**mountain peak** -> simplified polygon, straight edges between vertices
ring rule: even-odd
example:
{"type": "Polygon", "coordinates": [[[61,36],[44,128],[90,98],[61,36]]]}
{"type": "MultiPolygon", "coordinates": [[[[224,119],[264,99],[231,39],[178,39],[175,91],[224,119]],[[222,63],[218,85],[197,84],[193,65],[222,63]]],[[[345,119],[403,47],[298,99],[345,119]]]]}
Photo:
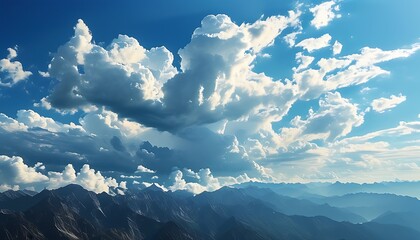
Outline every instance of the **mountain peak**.
{"type": "Polygon", "coordinates": [[[143,191],[149,191],[160,192],[164,192],[164,190],[156,184],[154,183],[148,187],[144,188],[143,191]]]}
{"type": "Polygon", "coordinates": [[[82,192],[89,191],[87,190],[80,185],[76,184],[69,184],[69,185],[59,188],[55,190],[52,191],[66,192],[68,191],[75,192],[82,192]]]}

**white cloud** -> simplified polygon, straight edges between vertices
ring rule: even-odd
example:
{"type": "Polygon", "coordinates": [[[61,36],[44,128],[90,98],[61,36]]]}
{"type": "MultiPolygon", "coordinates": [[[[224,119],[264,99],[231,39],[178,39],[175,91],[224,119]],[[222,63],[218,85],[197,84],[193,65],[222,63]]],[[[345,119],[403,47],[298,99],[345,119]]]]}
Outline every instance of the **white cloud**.
{"type": "Polygon", "coordinates": [[[45,170],[45,165],[43,163],[39,162],[37,162],[34,166],[35,169],[44,170],[45,170]]]}
{"type": "Polygon", "coordinates": [[[315,112],[312,110],[309,111],[309,115],[306,120],[302,120],[300,116],[296,116],[291,122],[292,128],[282,128],[280,133],[281,141],[290,144],[301,141],[307,142],[318,139],[326,140],[330,141],[347,135],[353,128],[361,125],[364,120],[363,112],[359,114],[357,105],[353,104],[347,99],[341,97],[340,93],[336,92],[337,93],[327,93],[325,97],[319,100],[319,109],[315,112]]]}
{"type": "Polygon", "coordinates": [[[330,40],[333,38],[327,33],[318,38],[310,38],[302,40],[302,41],[295,45],[297,47],[301,47],[306,50],[310,53],[314,51],[319,49],[324,48],[330,45],[330,40]]]}
{"type": "Polygon", "coordinates": [[[187,182],[183,177],[183,171],[177,170],[172,172],[169,178],[173,183],[173,184],[167,188],[172,191],[181,190],[186,190],[195,194],[198,194],[204,191],[214,191],[224,186],[228,186],[245,182],[254,181],[260,181],[257,179],[248,177],[248,175],[246,174],[239,175],[238,177],[214,177],[209,168],[204,168],[206,169],[201,169],[197,172],[198,178],[197,182],[187,182]]]}
{"type": "Polygon", "coordinates": [[[17,115],[17,119],[16,119],[19,123],[27,128],[41,128],[47,130],[51,132],[63,132],[76,131],[82,133],[86,132],[85,131],[82,126],[75,124],[71,122],[70,124],[65,124],[58,122],[51,118],[45,117],[40,115],[36,112],[32,110],[18,110],[17,115]]]}
{"type": "Polygon", "coordinates": [[[156,171],[152,170],[147,168],[142,165],[139,165],[137,168],[136,173],[156,173],[156,171]]]}
{"type": "MultiPolygon", "coordinates": [[[[204,18],[200,27],[195,30],[190,43],[180,50],[181,68],[178,73],[172,66],[173,55],[165,48],[156,51],[157,58],[152,57],[153,50],[142,47],[136,39],[121,35],[107,47],[100,46],[89,40],[82,48],[77,47],[73,39],[81,36],[76,33],[72,39],[58,50],[51,63],[49,74],[60,81],[54,93],[47,98],[54,108],[73,109],[91,105],[97,106],[98,110],[89,112],[79,121],[87,133],[100,143],[101,149],[119,149],[133,155],[137,154],[144,155],[145,159],[160,159],[155,154],[162,150],[148,148],[137,151],[139,139],[160,146],[191,153],[176,162],[181,170],[185,167],[195,169],[214,166],[196,165],[191,159],[199,156],[210,160],[209,155],[222,159],[228,155],[239,161],[244,161],[255,171],[250,161],[275,156],[289,147],[272,128],[272,123],[280,121],[298,99],[308,100],[317,98],[323,94],[345,87],[364,83],[377,76],[389,73],[374,64],[396,58],[409,56],[419,48],[415,44],[411,48],[387,51],[363,47],[361,53],[335,58],[321,59],[313,65],[315,57],[296,54],[299,65],[295,68],[292,80],[279,81],[264,74],[252,72],[254,61],[266,47],[270,46],[284,29],[295,24],[298,13],[291,13],[289,17],[277,16],[259,20],[253,23],[236,24],[226,15],[211,15],[204,18]],[[195,138],[202,135],[201,127],[217,135],[214,145],[209,151],[195,138]],[[60,74],[66,71],[73,76],[71,80],[60,74]],[[115,88],[121,90],[122,94],[114,95],[115,88]],[[110,146],[110,138],[117,144],[110,146]],[[66,59],[67,53],[74,58],[66,59]]],[[[290,147],[300,152],[305,149],[320,150],[310,140],[319,139],[329,141],[343,137],[364,119],[356,105],[342,99],[342,105],[333,103],[334,107],[348,109],[350,120],[332,121],[334,130],[319,129],[303,133],[307,126],[301,128],[295,127],[287,132],[293,140],[290,147]]],[[[306,39],[299,43],[309,51],[329,45],[331,37],[328,33],[317,39],[306,39]]],[[[331,120],[334,110],[326,110],[320,115],[314,115],[304,120],[309,124],[317,118],[331,120]]],[[[164,169],[169,171],[166,165],[151,161],[144,164],[159,173],[164,169]]],[[[89,31],[81,31],[84,40],[93,39],[89,31]]],[[[80,21],[76,28],[87,29],[80,21]]]]}
{"type": "Polygon", "coordinates": [[[373,89],[369,87],[365,87],[361,89],[360,92],[360,93],[365,94],[373,90],[373,89]]]}
{"type": "Polygon", "coordinates": [[[0,113],[0,127],[9,132],[18,131],[26,131],[28,128],[25,124],[21,123],[14,119],[9,117],[6,115],[2,113],[0,113]]]}
{"type": "Polygon", "coordinates": [[[312,62],[313,62],[315,58],[311,56],[306,56],[301,53],[303,52],[298,52],[296,55],[296,60],[299,65],[297,68],[293,68],[294,72],[298,72],[302,70],[307,69],[312,62]]]}
{"type": "Polygon", "coordinates": [[[88,190],[98,193],[104,192],[109,193],[111,188],[115,188],[119,186],[118,182],[113,178],[108,177],[104,177],[100,172],[90,168],[89,164],[84,164],[78,173],[75,170],[72,165],[73,164],[68,164],[62,172],[48,172],[49,181],[48,184],[48,189],[53,189],[65,186],[69,184],[78,184],[88,190]]]}
{"type": "Polygon", "coordinates": [[[91,104],[105,107],[109,110],[133,119],[147,126],[170,131],[177,128],[217,121],[226,117],[235,118],[245,114],[260,104],[268,101],[267,95],[279,96],[289,90],[282,83],[252,72],[252,63],[263,49],[273,44],[276,37],[287,27],[296,25],[300,12],[289,12],[289,17],[275,16],[259,20],[251,24],[247,23],[237,25],[226,15],[210,15],[204,18],[201,26],[195,30],[190,43],[178,52],[181,58],[181,72],[177,73],[172,65],[173,56],[165,47],[148,50],[141,47],[135,39],[121,35],[106,48],[102,47],[91,42],[92,36],[81,19],[75,29],[75,36],[67,43],[59,48],[50,64],[49,73],[52,78],[58,79],[59,83],[54,91],[47,99],[54,108],[71,109],[91,104]],[[248,101],[254,105],[246,108],[239,105],[239,101],[248,101]],[[74,46],[80,37],[83,47],[74,46]],[[117,95],[112,93],[118,88],[121,93],[117,95]],[[78,56],[73,59],[66,56],[78,56]],[[139,114],[145,111],[149,114],[139,114]],[[83,72],[77,69],[83,68],[83,72]]]}
{"type": "Polygon", "coordinates": [[[388,61],[399,58],[405,58],[410,56],[416,52],[420,50],[420,43],[416,43],[407,48],[398,49],[392,50],[383,50],[378,48],[374,48],[366,47],[362,48],[360,54],[354,54],[344,57],[350,60],[356,61],[356,66],[361,67],[366,67],[374,64],[388,61]]]}
{"type": "Polygon", "coordinates": [[[388,98],[383,98],[374,99],[371,104],[373,110],[377,112],[382,113],[390,109],[394,108],[398,105],[405,101],[406,101],[406,96],[404,96],[401,94],[397,95],[399,96],[392,95],[388,98]]]}
{"type": "MultiPolygon", "coordinates": [[[[394,180],[398,175],[400,180],[402,175],[404,180],[418,180],[417,168],[409,166],[414,166],[420,163],[419,155],[420,149],[417,142],[411,142],[409,141],[404,144],[393,144],[396,142],[402,143],[404,139],[411,139],[420,137],[420,122],[412,121],[414,122],[401,122],[397,127],[385,129],[359,136],[345,138],[331,142],[322,147],[311,149],[301,156],[301,160],[297,161],[292,164],[279,164],[275,169],[281,171],[286,174],[286,179],[290,179],[294,178],[297,181],[316,181],[320,177],[310,173],[314,172],[325,173],[331,172],[342,181],[368,182],[394,180]],[[369,176],[361,175],[359,171],[365,171],[369,168],[369,176]]],[[[331,176],[324,180],[334,181],[336,179],[331,176]]]]}
{"type": "Polygon", "coordinates": [[[37,172],[35,167],[31,167],[25,164],[22,158],[17,156],[9,157],[4,155],[0,155],[0,181],[2,184],[13,185],[31,186],[47,182],[49,178],[41,173],[37,172]]]}
{"type": "Polygon", "coordinates": [[[127,179],[138,179],[143,178],[141,176],[137,176],[133,175],[135,176],[120,175],[120,178],[127,179]]]}
{"type": "MultiPolygon", "coordinates": [[[[256,176],[260,179],[324,178],[337,176],[336,170],[327,169],[324,174],[319,168],[335,161],[341,161],[357,150],[365,152],[393,146],[386,141],[367,143],[349,143],[347,148],[329,145],[342,140],[356,127],[363,123],[364,113],[359,110],[356,104],[334,92],[341,88],[365,83],[377,76],[390,73],[375,65],[396,58],[408,57],[420,49],[417,43],[406,49],[386,50],[364,47],[359,54],[340,56],[342,45],[337,40],[332,47],[332,54],[338,57],[316,59],[301,52],[296,54],[292,80],[284,79],[275,79],[263,73],[254,72],[255,59],[264,55],[264,49],[273,45],[285,28],[294,27],[294,32],[284,38],[290,46],[295,44],[296,36],[303,29],[297,28],[299,12],[292,12],[288,17],[274,16],[251,23],[236,24],[226,15],[211,15],[203,19],[200,27],[195,30],[190,43],[180,50],[181,67],[178,71],[173,65],[173,54],[164,47],[147,49],[132,37],[120,35],[107,46],[95,43],[87,26],[80,20],[76,26],[74,36],[55,53],[47,73],[58,82],[51,95],[42,99],[38,106],[65,112],[83,111],[79,125],[66,125],[30,110],[19,110],[16,120],[0,113],[0,130],[13,131],[14,139],[22,138],[27,145],[55,159],[60,156],[79,161],[88,161],[90,165],[82,168],[83,175],[78,179],[78,174],[71,165],[62,172],[49,174],[51,187],[69,182],[81,182],[97,192],[116,185],[93,169],[99,158],[103,167],[108,164],[123,168],[118,174],[121,178],[135,179],[141,176],[130,176],[134,171],[156,173],[160,181],[174,169],[183,169],[173,173],[173,189],[187,189],[195,193],[251,179],[256,176]],[[307,116],[297,117],[292,120],[290,127],[282,127],[280,134],[273,127],[278,125],[296,101],[316,99],[324,95],[319,102],[319,109],[309,111],[307,116]],[[310,168],[295,176],[277,168],[276,164],[304,166],[300,159],[304,159],[310,168]],[[236,171],[233,176],[247,172],[237,177],[214,177],[207,166],[214,171],[236,171]],[[42,143],[29,143],[39,137],[42,143]],[[37,131],[36,127],[50,131],[37,131]],[[98,182],[89,186],[88,181],[98,182]],[[77,134],[71,133],[75,129],[79,129],[77,134]],[[190,169],[202,169],[196,172],[190,169]]],[[[329,46],[332,38],[328,33],[321,37],[306,39],[296,44],[310,52],[329,46]]],[[[361,162],[357,164],[345,163],[353,166],[373,166],[375,159],[360,155],[361,162]]],[[[413,132],[416,127],[414,123],[402,123],[395,132],[413,132]]],[[[49,160],[44,161],[47,165],[33,166],[35,170],[44,173],[41,167],[48,169],[49,160]]],[[[6,183],[3,188],[19,186],[14,183],[6,183]]],[[[336,3],[329,11],[338,11],[336,3]]],[[[30,159],[33,165],[39,159],[30,159]]],[[[143,179],[152,175],[143,174],[143,179]]],[[[319,25],[328,24],[330,19],[319,25]]]]}
{"type": "Polygon", "coordinates": [[[295,31],[297,32],[293,32],[283,37],[284,41],[290,46],[288,47],[292,47],[296,45],[295,44],[297,36],[298,35],[302,33],[301,31],[295,31]]]}
{"type": "Polygon", "coordinates": [[[333,55],[337,55],[341,53],[343,45],[338,41],[335,41],[333,45],[333,55]]]}
{"type": "Polygon", "coordinates": [[[402,145],[393,143],[397,141],[401,143],[401,139],[407,139],[418,138],[420,133],[420,122],[401,122],[397,127],[385,129],[359,136],[345,138],[330,144],[323,149],[328,153],[318,157],[329,159],[325,162],[324,169],[334,169],[340,173],[341,179],[347,178],[348,181],[376,181],[393,180],[398,176],[404,176],[404,180],[418,180],[415,167],[411,169],[408,167],[417,165],[420,161],[419,157],[420,149],[418,143],[409,141],[402,145]],[[360,169],[369,169],[369,176],[358,176],[360,169]],[[341,169],[348,169],[348,172],[341,169]]]}
{"type": "Polygon", "coordinates": [[[38,71],[38,74],[43,77],[46,78],[50,77],[49,73],[48,72],[38,71]]]}
{"type": "Polygon", "coordinates": [[[273,175],[273,170],[271,169],[258,164],[257,162],[253,161],[253,164],[256,170],[260,173],[262,178],[266,181],[276,181],[276,179],[273,175]]]}
{"type": "Polygon", "coordinates": [[[26,165],[21,157],[16,156],[10,157],[4,155],[0,155],[0,179],[1,183],[0,190],[16,189],[25,189],[30,188],[39,191],[46,187],[49,189],[53,189],[65,186],[72,183],[80,185],[88,190],[98,193],[105,192],[110,193],[110,188],[115,188],[119,186],[117,181],[115,179],[102,176],[100,172],[90,168],[86,163],[77,174],[72,165],[68,164],[62,172],[48,172],[46,176],[37,170],[45,170],[44,164],[39,162],[33,167],[26,165]]]}
{"type": "Polygon", "coordinates": [[[311,25],[315,27],[317,29],[319,29],[328,25],[333,19],[342,17],[341,16],[341,15],[337,13],[339,10],[339,6],[336,1],[329,1],[320,4],[312,8],[310,8],[310,12],[313,13],[313,17],[314,17],[311,21],[311,25]]]}
{"type": "Polygon", "coordinates": [[[0,72],[1,72],[5,73],[5,77],[1,78],[0,79],[0,86],[3,86],[10,87],[23,80],[27,79],[32,73],[29,71],[25,71],[23,68],[22,64],[18,61],[11,61],[18,56],[17,53],[17,48],[13,49],[12,48],[8,48],[9,53],[7,57],[3,59],[0,59],[0,72]]]}
{"type": "Polygon", "coordinates": [[[37,127],[45,129],[52,132],[57,132],[61,131],[62,128],[54,119],[40,116],[40,115],[32,110],[19,110],[17,113],[17,119],[19,122],[24,124],[30,128],[37,127]]]}
{"type": "Polygon", "coordinates": [[[143,133],[146,129],[142,125],[124,118],[121,119],[117,114],[111,111],[103,110],[99,110],[99,111],[87,113],[84,117],[80,119],[81,126],[90,133],[98,136],[102,136],[105,138],[111,138],[114,136],[126,138],[138,138],[139,134],[143,133]]]}
{"type": "Polygon", "coordinates": [[[326,92],[354,85],[359,85],[365,83],[378,76],[389,74],[389,72],[375,65],[376,64],[399,58],[409,57],[420,49],[420,44],[416,43],[409,48],[392,50],[383,50],[376,48],[362,48],[360,54],[353,54],[337,58],[322,59],[316,64],[322,68],[318,69],[311,68],[298,72],[294,73],[293,78],[299,88],[300,98],[306,100],[318,98],[322,94],[326,92]],[[338,70],[335,74],[327,74],[334,70],[338,70]]]}
{"type": "Polygon", "coordinates": [[[15,191],[19,190],[19,186],[17,185],[11,185],[5,184],[1,184],[0,187],[0,192],[5,192],[3,191],[11,190],[15,191]]]}

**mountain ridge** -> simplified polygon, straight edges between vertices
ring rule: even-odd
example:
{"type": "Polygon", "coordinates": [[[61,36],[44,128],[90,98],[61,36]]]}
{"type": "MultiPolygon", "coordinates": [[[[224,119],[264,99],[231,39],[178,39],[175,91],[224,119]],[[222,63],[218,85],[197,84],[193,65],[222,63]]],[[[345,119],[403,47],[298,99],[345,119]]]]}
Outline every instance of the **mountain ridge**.
{"type": "Polygon", "coordinates": [[[347,221],[336,221],[321,215],[329,215],[328,211],[335,208],[325,208],[314,203],[280,195],[269,189],[257,188],[235,188],[227,187],[211,192],[206,192],[194,196],[162,191],[154,188],[150,189],[126,191],[124,195],[96,194],[77,185],[70,185],[54,190],[45,190],[33,196],[17,193],[15,198],[1,198],[2,195],[14,195],[10,192],[0,194],[0,239],[133,239],[156,240],[165,239],[182,240],[201,239],[205,240],[234,239],[265,239],[269,240],[286,239],[296,240],[313,239],[391,239],[399,233],[399,239],[420,239],[420,232],[401,226],[377,223],[354,224],[347,221]],[[304,212],[319,208],[320,214],[315,216],[302,216],[304,212]],[[301,208],[287,211],[287,206],[292,209],[301,208]]]}

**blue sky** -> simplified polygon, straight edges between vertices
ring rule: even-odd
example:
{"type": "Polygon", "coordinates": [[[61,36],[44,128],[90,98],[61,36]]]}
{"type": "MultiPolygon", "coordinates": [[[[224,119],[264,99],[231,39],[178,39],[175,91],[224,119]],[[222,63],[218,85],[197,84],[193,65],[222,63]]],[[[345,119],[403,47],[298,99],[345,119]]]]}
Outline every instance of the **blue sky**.
{"type": "Polygon", "coordinates": [[[419,67],[420,59],[419,2],[411,0],[397,2],[373,0],[367,1],[340,0],[324,1],[231,1],[227,4],[216,1],[155,1],[151,2],[127,1],[118,4],[113,1],[91,2],[82,1],[62,2],[42,0],[38,1],[0,1],[1,36],[0,45],[0,136],[0,190],[26,188],[38,189],[59,187],[69,183],[78,183],[93,191],[107,191],[111,188],[141,187],[156,183],[167,189],[185,189],[196,193],[246,181],[293,182],[327,181],[362,182],[404,180],[417,180],[420,172],[420,94],[419,67]]]}

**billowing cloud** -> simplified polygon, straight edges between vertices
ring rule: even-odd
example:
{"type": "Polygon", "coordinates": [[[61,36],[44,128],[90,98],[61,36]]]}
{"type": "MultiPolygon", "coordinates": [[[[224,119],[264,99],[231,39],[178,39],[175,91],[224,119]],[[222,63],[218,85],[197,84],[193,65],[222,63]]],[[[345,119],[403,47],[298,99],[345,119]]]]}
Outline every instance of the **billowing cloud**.
{"type": "Polygon", "coordinates": [[[18,55],[17,54],[17,46],[15,49],[11,48],[7,49],[9,53],[7,57],[3,59],[0,59],[0,73],[4,73],[4,74],[0,79],[0,86],[3,86],[10,87],[23,80],[27,79],[32,73],[29,71],[25,71],[23,68],[22,64],[18,61],[14,60],[18,55]]]}
{"type": "Polygon", "coordinates": [[[399,96],[392,95],[388,98],[383,98],[374,99],[371,104],[373,110],[377,112],[382,113],[395,107],[405,101],[406,101],[406,96],[404,96],[401,94],[397,95],[399,96]]]}
{"type": "MultiPolygon", "coordinates": [[[[402,137],[417,133],[416,122],[402,122],[396,129],[387,129],[375,136],[362,135],[368,140],[364,143],[348,137],[353,129],[363,124],[366,111],[359,109],[358,101],[341,94],[340,89],[369,82],[376,77],[390,73],[380,63],[395,59],[409,57],[420,49],[419,44],[392,50],[364,47],[358,53],[341,55],[342,44],[327,33],[317,38],[310,38],[300,23],[300,11],[291,11],[288,16],[263,17],[252,23],[236,23],[226,15],[209,15],[203,19],[200,26],[193,31],[190,42],[178,51],[180,68],[174,67],[174,54],[164,47],[145,48],[138,39],[121,34],[108,44],[97,44],[87,25],[79,20],[69,41],[58,48],[51,61],[47,73],[41,73],[52,81],[50,95],[44,97],[35,106],[57,111],[64,115],[63,122],[56,121],[48,110],[44,116],[31,109],[17,111],[16,118],[0,113],[0,143],[0,153],[10,156],[21,156],[28,168],[49,179],[33,183],[52,188],[75,182],[97,192],[134,184],[149,186],[154,183],[165,189],[182,189],[197,193],[245,181],[288,181],[310,179],[334,179],[350,173],[337,172],[338,166],[345,164],[351,169],[379,167],[379,149],[386,151],[388,162],[397,151],[387,139],[393,132],[402,137]],[[282,37],[290,47],[296,65],[283,80],[270,76],[262,71],[258,64],[276,59],[275,52],[270,49],[282,37]],[[65,114],[74,114],[70,124],[65,114]],[[329,51],[318,51],[322,56],[313,53],[323,47],[329,51]],[[301,115],[285,119],[286,114],[297,114],[301,115]],[[128,184],[118,183],[118,179],[129,180],[128,184]],[[314,108],[301,110],[302,105],[314,108]],[[261,59],[268,53],[272,58],[261,59]]],[[[313,7],[313,25],[318,28],[328,25],[331,20],[337,17],[338,5],[335,0],[313,7]]],[[[401,168],[419,165],[413,157],[418,150],[411,145],[405,149],[410,160],[401,164],[401,168]]],[[[24,187],[21,183],[11,181],[1,185],[0,189],[24,187]]]]}
{"type": "Polygon", "coordinates": [[[88,190],[93,191],[97,193],[105,192],[110,193],[110,188],[115,188],[119,186],[118,182],[113,178],[108,177],[104,177],[100,172],[90,168],[89,164],[84,164],[78,173],[75,170],[71,164],[68,164],[62,172],[48,172],[49,181],[48,186],[49,189],[53,189],[68,185],[69,184],[78,184],[88,190]]]}
{"type": "Polygon", "coordinates": [[[264,20],[259,20],[252,24],[237,25],[226,15],[210,15],[203,19],[202,26],[195,30],[190,43],[178,52],[181,58],[181,73],[172,66],[173,55],[164,47],[147,50],[140,46],[136,39],[121,35],[106,48],[92,43],[92,36],[84,22],[80,20],[75,28],[75,35],[69,42],[59,48],[49,67],[49,75],[59,81],[54,91],[47,99],[54,108],[71,109],[90,104],[104,106],[124,117],[129,117],[147,126],[170,131],[192,125],[200,125],[219,121],[224,118],[238,118],[259,105],[268,101],[266,94],[277,98],[289,90],[280,82],[274,82],[252,71],[252,62],[263,49],[273,44],[276,37],[287,27],[295,25],[299,13],[291,12],[289,17],[280,16],[270,17],[264,20]],[[246,108],[240,106],[239,100],[253,103],[246,108]],[[119,89],[119,95],[114,94],[115,89],[119,89]]]}
{"type": "Polygon", "coordinates": [[[9,157],[4,155],[0,155],[0,179],[1,183],[11,186],[30,186],[32,187],[37,184],[44,183],[48,181],[48,177],[47,177],[41,173],[37,172],[36,169],[25,164],[22,158],[17,156],[9,157]]]}
{"type": "Polygon", "coordinates": [[[115,188],[119,186],[116,180],[112,178],[105,178],[100,172],[90,168],[90,166],[86,164],[79,170],[81,171],[77,173],[71,164],[68,164],[62,172],[47,172],[47,175],[37,170],[45,170],[43,164],[39,162],[33,167],[26,165],[21,157],[14,156],[10,157],[4,155],[0,155],[0,180],[2,183],[3,190],[12,189],[16,190],[21,189],[41,190],[45,188],[53,189],[65,186],[69,184],[78,184],[91,191],[98,193],[105,192],[110,193],[110,188],[115,188]]]}
{"type": "Polygon", "coordinates": [[[337,5],[337,1],[331,0],[333,1],[328,1],[315,6],[314,7],[309,9],[312,14],[313,14],[313,18],[311,21],[311,25],[315,27],[317,29],[319,29],[328,25],[333,19],[342,17],[341,16],[341,15],[337,13],[340,9],[338,3],[337,5]]]}
{"type": "Polygon", "coordinates": [[[310,53],[314,51],[319,49],[324,48],[330,45],[330,40],[333,38],[327,33],[318,38],[311,38],[305,39],[295,45],[297,47],[301,47],[306,50],[310,53]]]}
{"type": "Polygon", "coordinates": [[[24,124],[14,119],[9,117],[6,115],[2,113],[0,113],[0,127],[9,132],[18,131],[26,131],[28,127],[24,124]]]}
{"type": "Polygon", "coordinates": [[[32,110],[19,110],[17,113],[17,120],[20,124],[24,124],[26,127],[31,128],[41,128],[47,130],[51,132],[62,132],[77,131],[84,132],[84,130],[81,126],[77,126],[77,125],[73,123],[67,124],[63,124],[54,120],[54,119],[46,117],[44,117],[40,115],[36,112],[32,110]]]}

